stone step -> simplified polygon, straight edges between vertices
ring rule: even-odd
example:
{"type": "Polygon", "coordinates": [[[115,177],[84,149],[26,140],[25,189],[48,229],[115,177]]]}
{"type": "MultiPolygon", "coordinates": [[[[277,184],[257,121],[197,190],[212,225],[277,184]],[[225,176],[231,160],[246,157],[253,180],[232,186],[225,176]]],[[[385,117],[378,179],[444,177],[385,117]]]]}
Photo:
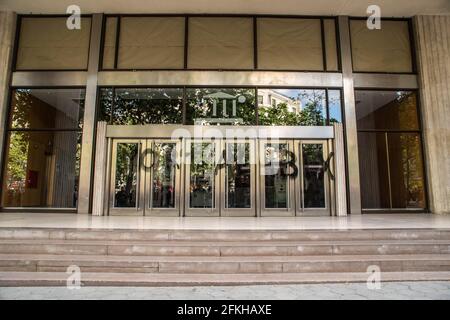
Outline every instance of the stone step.
{"type": "Polygon", "coordinates": [[[403,255],[321,256],[297,256],[219,257],[191,256],[192,257],[174,256],[98,256],[76,255],[34,255],[12,254],[0,254],[0,271],[45,272],[65,272],[68,266],[73,265],[80,267],[82,272],[137,273],[183,273],[187,274],[208,273],[226,273],[230,274],[249,273],[281,273],[354,272],[365,272],[369,266],[376,265],[384,272],[411,271],[450,271],[450,254],[428,255],[403,255]]]}
{"type": "Polygon", "coordinates": [[[254,256],[269,255],[280,256],[303,255],[362,255],[391,254],[450,254],[450,241],[440,240],[380,240],[338,241],[253,241],[239,242],[219,241],[215,242],[197,241],[192,242],[186,241],[120,241],[98,240],[45,240],[0,240],[0,253],[12,254],[16,253],[29,254],[48,254],[99,255],[150,256],[156,255],[193,256],[254,256]]]}
{"type": "MultiPolygon", "coordinates": [[[[367,282],[368,274],[360,272],[356,273],[348,272],[342,273],[338,272],[334,273],[271,273],[249,274],[193,274],[188,276],[181,274],[137,273],[102,273],[83,273],[81,281],[83,286],[172,286],[243,285],[282,284],[311,283],[332,283],[367,282]]],[[[66,286],[68,274],[62,272],[0,272],[0,286],[66,286]]],[[[383,282],[396,281],[450,281],[450,272],[382,272],[382,286],[383,282]]]]}
{"type": "Polygon", "coordinates": [[[343,230],[174,230],[162,230],[156,229],[152,230],[110,229],[82,229],[42,228],[0,228],[0,239],[49,239],[82,240],[158,240],[166,241],[170,240],[193,241],[256,241],[279,240],[308,241],[312,240],[316,241],[333,240],[402,240],[450,240],[450,229],[373,229],[363,230],[359,229],[343,230]]]}

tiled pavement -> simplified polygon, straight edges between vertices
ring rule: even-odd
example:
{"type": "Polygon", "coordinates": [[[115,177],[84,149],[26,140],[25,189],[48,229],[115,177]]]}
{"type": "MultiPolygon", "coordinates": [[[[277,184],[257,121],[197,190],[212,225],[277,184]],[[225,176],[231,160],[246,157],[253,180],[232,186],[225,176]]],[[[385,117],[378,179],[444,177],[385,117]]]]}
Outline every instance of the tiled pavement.
{"type": "Polygon", "coordinates": [[[0,299],[124,299],[178,299],[182,300],[213,299],[307,299],[313,300],[318,299],[396,299],[439,299],[450,300],[450,282],[390,282],[381,284],[381,289],[368,289],[365,283],[336,284],[282,285],[238,286],[193,287],[84,287],[70,290],[64,287],[0,287],[0,299]]]}

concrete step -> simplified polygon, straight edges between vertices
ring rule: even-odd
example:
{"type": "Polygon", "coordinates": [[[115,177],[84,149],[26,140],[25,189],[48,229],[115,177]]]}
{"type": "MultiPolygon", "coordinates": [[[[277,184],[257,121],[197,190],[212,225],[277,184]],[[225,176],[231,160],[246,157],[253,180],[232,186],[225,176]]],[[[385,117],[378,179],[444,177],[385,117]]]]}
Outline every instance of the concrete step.
{"type": "Polygon", "coordinates": [[[281,240],[304,241],[349,240],[450,240],[450,229],[374,229],[362,230],[358,229],[344,230],[174,230],[156,230],[106,229],[82,229],[42,228],[0,228],[0,239],[45,239],[80,240],[148,240],[152,241],[157,240],[165,241],[170,240],[193,241],[262,241],[281,240]]]}
{"type": "Polygon", "coordinates": [[[85,255],[112,255],[135,256],[169,255],[182,256],[254,256],[269,255],[280,256],[303,255],[365,255],[388,254],[450,254],[450,241],[444,240],[386,240],[308,241],[219,241],[212,242],[202,241],[131,241],[125,240],[121,241],[99,240],[19,240],[0,240],[0,254],[11,254],[15,253],[30,254],[62,254],[85,255]]]}
{"type": "Polygon", "coordinates": [[[450,271],[450,254],[426,255],[363,255],[359,256],[351,255],[329,256],[293,256],[219,257],[195,256],[186,257],[180,256],[123,256],[51,255],[0,254],[0,271],[45,272],[65,272],[68,266],[73,265],[79,266],[82,272],[135,273],[183,273],[187,274],[208,273],[238,274],[243,273],[310,273],[325,272],[329,273],[342,272],[365,272],[369,266],[375,265],[380,267],[382,272],[417,271],[450,271]]]}
{"type": "MultiPolygon", "coordinates": [[[[284,284],[309,283],[330,283],[367,282],[368,275],[365,273],[353,273],[349,272],[341,273],[271,273],[249,274],[193,274],[188,276],[181,274],[133,273],[102,273],[83,273],[81,278],[82,286],[174,286],[239,285],[284,284]]],[[[68,275],[63,272],[0,272],[0,286],[66,286],[68,275]]],[[[450,272],[383,272],[381,278],[382,282],[397,281],[450,281],[450,272]]]]}

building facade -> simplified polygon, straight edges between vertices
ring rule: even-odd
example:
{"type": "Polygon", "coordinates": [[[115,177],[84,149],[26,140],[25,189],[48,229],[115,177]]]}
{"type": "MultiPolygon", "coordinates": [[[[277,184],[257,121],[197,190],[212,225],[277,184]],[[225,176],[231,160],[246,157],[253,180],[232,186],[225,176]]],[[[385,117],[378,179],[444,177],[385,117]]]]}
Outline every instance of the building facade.
{"type": "Polygon", "coordinates": [[[10,10],[0,11],[0,79],[2,174],[0,210],[82,213],[98,215],[211,216],[268,216],[341,215],[377,212],[450,213],[450,87],[450,15],[399,15],[381,19],[381,29],[369,29],[366,17],[342,15],[231,14],[165,13],[114,13],[106,8],[81,15],[79,23],[71,16],[50,14],[26,14],[10,10]]]}

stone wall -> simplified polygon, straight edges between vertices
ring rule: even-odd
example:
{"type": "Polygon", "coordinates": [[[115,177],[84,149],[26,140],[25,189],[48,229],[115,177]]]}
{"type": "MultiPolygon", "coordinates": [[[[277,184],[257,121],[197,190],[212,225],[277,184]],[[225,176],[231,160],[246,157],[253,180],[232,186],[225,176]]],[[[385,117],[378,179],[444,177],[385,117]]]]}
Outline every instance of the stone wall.
{"type": "MultiPolygon", "coordinates": [[[[3,145],[5,130],[5,126],[8,107],[7,105],[8,93],[8,87],[10,79],[11,62],[13,53],[13,47],[14,41],[16,16],[13,12],[7,11],[0,11],[0,150],[3,150],[3,145]]],[[[1,156],[0,161],[1,163],[1,156]]]]}
{"type": "Polygon", "coordinates": [[[450,214],[450,16],[417,16],[414,21],[415,25],[417,56],[421,94],[421,107],[423,123],[425,157],[427,170],[430,208],[433,213],[445,213],[450,214]]]}

